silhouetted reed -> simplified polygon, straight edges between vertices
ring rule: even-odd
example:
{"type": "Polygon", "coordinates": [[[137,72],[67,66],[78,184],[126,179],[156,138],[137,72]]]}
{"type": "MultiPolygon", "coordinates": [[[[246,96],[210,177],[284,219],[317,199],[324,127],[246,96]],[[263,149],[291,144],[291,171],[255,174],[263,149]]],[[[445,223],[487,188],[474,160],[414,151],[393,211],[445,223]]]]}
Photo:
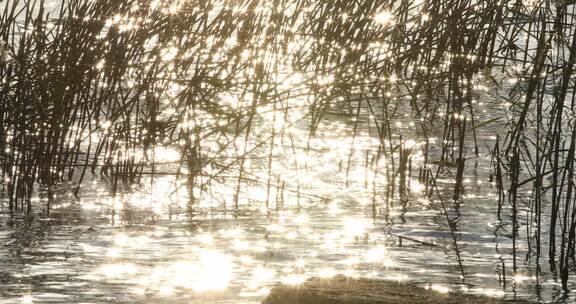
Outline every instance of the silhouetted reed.
{"type": "MultiPolygon", "coordinates": [[[[369,173],[372,169],[373,215],[377,217],[381,205],[387,213],[397,198],[406,203],[411,197],[414,168],[428,198],[439,198],[448,190],[453,202],[440,200],[451,231],[460,270],[466,276],[458,248],[458,237],[447,211],[463,201],[467,157],[479,155],[478,132],[496,123],[504,135],[493,143],[493,181],[499,194],[498,219],[506,221],[504,206],[510,205],[513,247],[513,272],[517,271],[517,243],[527,241],[539,264],[548,243],[547,259],[560,273],[565,290],[575,254],[576,216],[576,191],[573,178],[576,131],[574,113],[573,67],[576,57],[576,38],[573,24],[574,6],[551,1],[385,0],[363,1],[331,0],[241,0],[177,1],[65,0],[59,2],[6,0],[0,13],[0,160],[4,189],[11,213],[33,213],[32,194],[40,187],[48,193],[47,215],[54,195],[53,187],[64,180],[74,181],[76,196],[89,173],[109,180],[114,193],[148,175],[153,183],[158,171],[157,148],[168,147],[177,151],[180,158],[171,174],[184,178],[191,209],[215,182],[233,186],[233,209],[239,210],[244,186],[253,183],[265,184],[267,208],[284,206],[285,192],[296,192],[300,207],[301,180],[286,181],[272,165],[280,150],[314,152],[313,140],[326,116],[341,115],[353,126],[349,151],[340,164],[348,186],[355,180],[351,173],[359,153],[364,160],[364,186],[369,189],[369,173]],[[477,102],[496,91],[496,100],[505,100],[507,117],[483,119],[477,102]],[[362,127],[375,130],[379,143],[376,150],[365,149],[358,144],[362,127]],[[305,147],[298,147],[290,128],[305,120],[308,134],[305,147]],[[251,156],[263,158],[265,177],[253,173],[249,164],[251,156]],[[437,182],[442,175],[454,180],[448,187],[437,182]],[[376,187],[378,178],[386,181],[383,196],[376,187]],[[518,231],[529,226],[525,241],[518,231]],[[526,212],[531,214],[526,222],[520,222],[526,212]],[[298,110],[298,117],[290,117],[291,110],[298,110]]],[[[296,172],[307,170],[309,164],[298,159],[294,164],[296,172]]]]}

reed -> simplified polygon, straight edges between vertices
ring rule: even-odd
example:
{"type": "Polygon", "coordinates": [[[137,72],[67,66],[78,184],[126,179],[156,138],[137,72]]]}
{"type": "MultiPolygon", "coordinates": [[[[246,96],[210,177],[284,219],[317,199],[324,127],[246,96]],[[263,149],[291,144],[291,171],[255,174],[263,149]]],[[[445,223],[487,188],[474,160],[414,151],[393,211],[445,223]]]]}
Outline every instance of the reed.
{"type": "MultiPolygon", "coordinates": [[[[428,197],[452,196],[452,202],[441,200],[444,213],[465,202],[467,157],[480,155],[479,132],[496,124],[497,138],[487,149],[493,156],[493,179],[498,195],[497,217],[503,222],[512,221],[513,271],[518,271],[518,244],[526,241],[537,264],[545,257],[559,275],[566,291],[575,253],[576,210],[573,174],[576,133],[574,75],[576,50],[575,9],[572,3],[547,1],[393,0],[354,1],[336,0],[232,0],[186,1],[61,0],[56,6],[43,0],[5,0],[0,11],[0,170],[10,213],[32,213],[39,207],[49,215],[56,185],[66,180],[75,182],[75,196],[91,174],[109,180],[114,194],[148,176],[152,184],[164,164],[157,161],[157,148],[170,147],[181,157],[170,173],[185,180],[191,210],[217,183],[232,186],[232,209],[239,211],[246,187],[257,182],[265,184],[267,208],[284,206],[286,193],[297,193],[299,207],[306,186],[299,177],[290,181],[274,167],[274,160],[286,153],[316,154],[314,139],[320,136],[322,123],[331,115],[343,116],[351,127],[351,143],[339,166],[346,176],[343,188],[355,184],[352,168],[364,161],[364,188],[372,193],[373,218],[387,212],[399,198],[404,204],[412,198],[413,168],[428,197]],[[477,102],[491,94],[505,106],[501,117],[485,119],[477,102]],[[379,148],[370,152],[360,145],[362,128],[374,129],[379,148]],[[305,147],[298,146],[291,127],[304,124],[308,130],[305,147]],[[49,194],[45,207],[32,204],[32,195],[39,189],[49,194]],[[250,159],[258,156],[266,170],[256,172],[250,159]],[[440,176],[452,179],[450,185],[440,185],[440,176]],[[377,184],[381,179],[386,185],[380,194],[377,184]],[[525,239],[519,231],[527,228],[525,239]]],[[[298,174],[309,169],[309,162],[300,160],[292,164],[298,174]]],[[[456,250],[458,246],[451,219],[447,217],[456,250]]],[[[457,249],[459,267],[464,275],[463,262],[457,249]]]]}

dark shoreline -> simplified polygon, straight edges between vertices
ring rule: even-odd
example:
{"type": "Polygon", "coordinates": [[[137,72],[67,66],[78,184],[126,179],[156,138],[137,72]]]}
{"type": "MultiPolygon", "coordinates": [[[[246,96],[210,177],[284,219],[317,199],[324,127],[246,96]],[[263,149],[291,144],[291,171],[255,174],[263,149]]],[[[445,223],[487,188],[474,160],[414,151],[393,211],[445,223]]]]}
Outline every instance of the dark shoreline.
{"type": "Polygon", "coordinates": [[[301,285],[294,286],[280,285],[272,289],[269,295],[262,303],[267,304],[407,304],[412,303],[417,304],[458,304],[462,303],[473,304],[481,304],[527,303],[529,302],[517,300],[513,301],[483,296],[471,295],[459,293],[443,293],[421,287],[415,284],[362,278],[358,279],[349,278],[344,276],[338,276],[329,279],[311,278],[301,285]]]}

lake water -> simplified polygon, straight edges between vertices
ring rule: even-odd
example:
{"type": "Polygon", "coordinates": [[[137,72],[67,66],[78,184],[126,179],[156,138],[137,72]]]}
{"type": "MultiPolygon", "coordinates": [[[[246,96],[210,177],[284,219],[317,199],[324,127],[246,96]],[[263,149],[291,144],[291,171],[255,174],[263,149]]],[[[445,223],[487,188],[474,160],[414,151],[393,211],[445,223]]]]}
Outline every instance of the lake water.
{"type": "MultiPolygon", "coordinates": [[[[387,206],[384,196],[385,178],[362,161],[365,149],[354,152],[348,174],[338,160],[347,157],[350,151],[350,128],[343,117],[332,117],[324,127],[342,129],[339,136],[319,136],[312,150],[295,156],[308,163],[294,172],[292,159],[283,154],[285,147],[279,145],[274,160],[275,176],[286,181],[283,191],[274,186],[266,208],[267,186],[266,179],[247,181],[242,188],[243,198],[237,211],[232,202],[235,183],[233,177],[213,185],[209,194],[189,207],[186,192],[179,185],[175,176],[166,174],[145,179],[139,186],[121,190],[114,197],[106,180],[96,176],[82,188],[79,199],[69,195],[71,186],[64,183],[48,217],[42,212],[33,216],[10,216],[5,212],[0,219],[0,272],[2,303],[24,302],[75,303],[125,302],[208,303],[259,303],[276,283],[297,284],[312,276],[330,277],[337,274],[416,282],[445,293],[448,289],[507,298],[549,301],[561,296],[560,286],[545,271],[536,284],[535,271],[522,262],[526,251],[525,244],[519,243],[519,274],[512,275],[510,224],[506,218],[500,222],[497,218],[497,196],[489,177],[491,171],[489,154],[483,148],[479,157],[470,158],[466,172],[464,197],[459,205],[448,205],[448,214],[454,222],[466,277],[462,281],[448,225],[439,200],[427,200],[415,176],[411,183],[411,198],[407,201],[391,200],[387,206]],[[294,180],[297,176],[301,188],[296,192],[294,180]],[[501,271],[504,262],[506,285],[501,271]]],[[[377,144],[368,127],[356,136],[355,144],[371,150],[377,144]]],[[[163,149],[158,152],[167,163],[179,157],[173,150],[163,149]]],[[[481,142],[493,142],[493,129],[488,129],[478,136],[481,142]]],[[[265,168],[256,157],[249,165],[254,173],[265,168]]],[[[157,172],[170,172],[172,164],[157,167],[157,172]]],[[[46,200],[40,192],[34,203],[41,206],[46,200]]],[[[440,189],[452,185],[448,180],[438,180],[440,189]]]]}
{"type": "MultiPolygon", "coordinates": [[[[475,134],[479,150],[476,157],[471,133],[466,136],[466,164],[461,201],[452,203],[455,169],[447,165],[436,180],[438,191],[419,182],[418,171],[424,160],[422,136],[414,130],[425,129],[429,136],[431,170],[437,169],[432,161],[440,159],[443,126],[440,118],[435,126],[420,124],[409,104],[411,96],[397,86],[387,92],[376,90],[374,99],[393,94],[394,118],[385,117],[378,103],[354,100],[360,92],[345,92],[324,109],[312,96],[298,95],[306,90],[331,95],[332,91],[311,87],[331,87],[334,75],[306,75],[286,63],[294,57],[277,58],[275,53],[263,55],[258,51],[236,54],[237,34],[223,37],[219,56],[248,60],[257,67],[267,60],[278,65],[270,76],[283,91],[266,103],[240,89],[213,96],[216,106],[205,111],[178,101],[186,88],[176,76],[179,67],[172,61],[187,52],[204,60],[205,51],[192,43],[186,52],[173,46],[178,37],[164,45],[155,45],[160,39],[157,34],[141,46],[143,60],[167,66],[156,75],[164,88],[154,119],[174,126],[173,133],[183,132],[189,141],[203,137],[199,149],[207,160],[197,178],[193,198],[188,190],[186,177],[191,166],[181,166],[183,143],[175,136],[164,136],[154,151],[155,166],[144,165],[144,177],[138,184],[113,187],[109,176],[88,173],[77,197],[72,195],[78,177],[58,185],[48,214],[45,210],[48,200],[45,188],[34,194],[32,215],[9,214],[5,198],[0,208],[0,303],[260,303],[276,284],[299,284],[311,277],[331,277],[338,274],[417,283],[440,292],[459,291],[502,298],[571,304],[576,298],[563,295],[558,281],[544,264],[537,278],[532,255],[527,246],[530,205],[520,204],[520,241],[517,246],[518,272],[513,273],[512,229],[509,204],[503,206],[502,219],[498,219],[498,197],[492,178],[491,150],[498,134],[507,133],[503,120],[486,125],[475,134]],[[398,150],[411,151],[412,170],[408,174],[408,196],[402,199],[387,194],[398,187],[398,150]],[[380,138],[376,124],[386,120],[393,127],[392,138],[380,138]],[[314,136],[310,136],[312,107],[323,115],[314,136]],[[451,230],[453,228],[464,273],[463,278],[451,230]],[[160,56],[147,54],[151,44],[160,56]],[[380,145],[386,145],[387,155],[382,156],[380,145]],[[252,109],[257,115],[246,119],[252,109]],[[248,132],[239,125],[250,125],[248,132]],[[251,108],[254,99],[260,104],[251,108]]],[[[97,110],[108,114],[89,127],[94,129],[78,131],[74,136],[105,142],[115,127],[129,139],[145,137],[131,128],[132,116],[117,118],[113,102],[97,110]]],[[[472,106],[478,123],[505,117],[510,106],[486,86],[478,89],[479,101],[472,106]]],[[[81,19],[107,24],[98,39],[106,38],[112,25],[127,31],[134,30],[132,19],[111,18],[104,20],[81,19]]],[[[181,75],[209,72],[218,61],[212,57],[206,62],[191,64],[181,75]]],[[[299,42],[291,45],[289,52],[299,55],[298,48],[317,42],[303,34],[299,42]]],[[[371,46],[376,50],[375,62],[389,58],[385,43],[371,46]]],[[[125,157],[142,156],[143,151],[129,151],[132,146],[115,154],[117,164],[125,157]]],[[[136,85],[129,74],[118,86],[134,95],[136,85]]],[[[205,25],[227,7],[216,6],[198,26],[205,25]]],[[[369,78],[366,85],[396,83],[395,74],[383,80],[369,78]]],[[[377,22],[390,25],[392,16],[380,13],[377,22]]],[[[248,68],[246,74],[232,80],[255,77],[257,68],[248,68]]],[[[212,79],[208,76],[201,85],[190,85],[201,93],[212,79]]],[[[96,71],[106,71],[105,60],[95,63],[96,71]]],[[[139,77],[148,73],[147,66],[133,73],[139,77]]],[[[172,13],[167,5],[165,14],[177,14],[180,1],[172,13]]],[[[418,22],[424,23],[430,17],[423,14],[418,22]]],[[[221,41],[209,41],[204,47],[216,45],[221,41]]],[[[96,82],[94,91],[107,87],[96,82]]],[[[411,21],[405,25],[410,29],[418,24],[411,21]]],[[[512,82],[519,79],[497,75],[512,82]]],[[[207,29],[220,34],[220,27],[207,29]]],[[[218,76],[229,73],[224,67],[218,76]]],[[[222,24],[230,23],[226,14],[222,24]]]]}

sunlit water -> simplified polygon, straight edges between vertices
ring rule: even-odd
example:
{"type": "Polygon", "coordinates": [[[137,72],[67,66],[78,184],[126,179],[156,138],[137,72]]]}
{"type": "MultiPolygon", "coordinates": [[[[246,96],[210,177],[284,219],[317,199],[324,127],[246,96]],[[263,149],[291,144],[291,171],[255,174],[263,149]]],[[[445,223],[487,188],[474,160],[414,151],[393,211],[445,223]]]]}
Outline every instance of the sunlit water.
{"type": "MultiPolygon", "coordinates": [[[[276,175],[289,180],[298,176],[301,182],[300,195],[287,186],[284,192],[274,187],[266,208],[267,187],[265,182],[251,182],[242,187],[244,195],[238,210],[233,209],[231,198],[235,184],[232,179],[213,187],[213,199],[204,199],[188,206],[185,191],[174,188],[174,176],[162,175],[147,180],[131,190],[122,190],[114,198],[107,183],[97,177],[81,190],[80,199],[64,195],[54,205],[49,219],[42,213],[29,218],[2,216],[0,234],[0,272],[2,303],[65,302],[114,302],[259,303],[276,283],[299,284],[312,276],[331,277],[341,273],[349,276],[416,282],[440,292],[457,290],[496,297],[551,300],[560,294],[560,288],[550,276],[541,277],[539,288],[533,271],[522,263],[526,247],[520,243],[520,274],[511,273],[511,242],[509,225],[500,223],[496,218],[497,198],[489,179],[489,155],[481,153],[479,158],[473,158],[466,175],[464,198],[460,206],[449,206],[449,215],[455,222],[466,278],[462,282],[446,219],[439,200],[429,201],[424,198],[422,186],[412,179],[412,198],[404,203],[394,199],[387,207],[382,195],[383,176],[373,174],[371,169],[363,164],[359,152],[348,174],[336,161],[348,153],[350,139],[346,137],[323,137],[325,147],[317,143],[317,153],[306,152],[309,166],[300,168],[298,173],[288,170],[291,159],[279,157],[273,163],[284,171],[276,175]],[[506,266],[506,285],[503,284],[502,263],[506,266]]],[[[375,138],[357,136],[368,148],[375,143],[375,138]]],[[[169,160],[178,156],[165,149],[161,154],[169,160]]],[[[479,140],[490,141],[492,136],[482,134],[479,140]]],[[[255,161],[251,166],[255,169],[266,167],[255,161]]],[[[44,201],[41,193],[35,203],[40,204],[44,201]]],[[[63,184],[62,194],[70,190],[63,184]]],[[[329,127],[339,125],[335,120],[329,127]]],[[[343,127],[343,136],[349,128],[343,127]]]]}
{"type": "MultiPolygon", "coordinates": [[[[451,185],[450,172],[438,182],[448,206],[448,216],[454,221],[465,274],[462,280],[446,218],[437,195],[430,201],[425,198],[425,190],[413,175],[410,185],[411,197],[404,203],[395,198],[387,202],[384,193],[388,182],[382,168],[389,166],[385,159],[367,163],[366,153],[372,158],[379,142],[367,108],[362,110],[360,130],[353,138],[354,109],[336,109],[324,120],[313,138],[308,142],[307,108],[311,100],[294,98],[290,100],[291,113],[277,113],[268,104],[258,109],[261,121],[246,144],[252,149],[262,140],[266,143],[246,160],[237,210],[234,205],[237,183],[236,175],[217,180],[191,203],[183,180],[175,178],[175,164],[159,165],[152,180],[149,176],[132,189],[122,189],[114,196],[107,180],[94,175],[81,189],[79,199],[68,195],[73,185],[63,185],[48,217],[44,211],[29,217],[14,217],[2,212],[0,219],[0,303],[68,302],[91,303],[108,302],[259,303],[277,283],[298,285],[311,276],[330,277],[339,274],[419,283],[440,292],[455,290],[497,297],[550,301],[560,298],[560,286],[546,270],[537,283],[535,271],[523,263],[527,244],[519,244],[519,274],[511,273],[512,249],[510,219],[497,219],[497,196],[489,178],[491,167],[487,146],[494,145],[495,128],[478,134],[481,156],[468,159],[462,203],[458,205],[449,204],[451,185]],[[279,134],[271,149],[267,134],[279,134]]],[[[405,129],[404,138],[394,137],[394,145],[414,145],[414,167],[422,158],[418,151],[420,143],[411,139],[414,124],[407,114],[391,123],[399,130],[405,129]]],[[[503,113],[492,110],[505,106],[488,99],[486,106],[479,104],[476,118],[486,120],[503,113]]],[[[170,147],[156,150],[160,162],[177,162],[181,156],[170,147]]],[[[181,129],[214,124],[214,116],[195,114],[200,120],[183,123],[181,129]]],[[[225,94],[219,100],[236,110],[251,103],[225,94]]],[[[284,81],[289,89],[305,82],[303,75],[294,73],[284,81]]],[[[165,48],[160,55],[168,63],[179,53],[176,48],[165,48]]],[[[162,115],[169,116],[179,108],[166,103],[161,109],[162,115]]],[[[379,23],[391,23],[393,17],[385,13],[374,16],[379,23]]],[[[47,200],[41,191],[35,201],[39,211],[47,200]]],[[[314,75],[325,86],[334,79],[324,75],[314,75]]],[[[440,152],[433,142],[432,159],[440,152]]],[[[107,120],[101,124],[104,131],[112,126],[107,120]]],[[[174,96],[181,88],[173,86],[174,96]]]]}

